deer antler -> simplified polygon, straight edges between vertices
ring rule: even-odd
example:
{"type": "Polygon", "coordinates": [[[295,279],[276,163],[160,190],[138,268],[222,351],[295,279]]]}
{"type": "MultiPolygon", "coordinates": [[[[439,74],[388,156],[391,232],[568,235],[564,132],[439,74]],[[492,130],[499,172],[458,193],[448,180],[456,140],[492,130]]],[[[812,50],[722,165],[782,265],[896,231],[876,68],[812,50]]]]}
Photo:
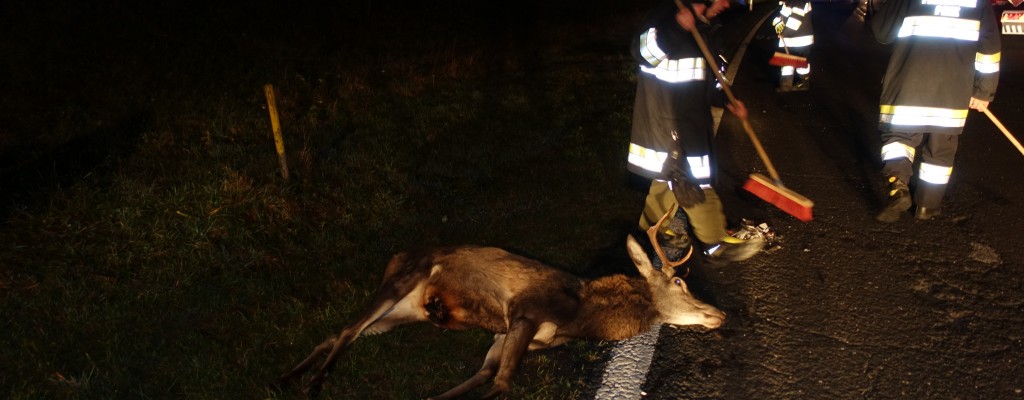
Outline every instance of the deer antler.
{"type": "MultiPolygon", "coordinates": [[[[678,208],[675,204],[667,213],[660,218],[656,224],[648,228],[646,232],[658,257],[661,259],[663,266],[667,266],[674,269],[689,260],[693,252],[693,246],[691,245],[687,254],[681,259],[675,262],[669,261],[657,239],[656,235],[660,228],[670,215],[674,215],[674,211],[678,208]]],[[[681,277],[686,278],[690,271],[688,267],[686,271],[681,277]]]]}

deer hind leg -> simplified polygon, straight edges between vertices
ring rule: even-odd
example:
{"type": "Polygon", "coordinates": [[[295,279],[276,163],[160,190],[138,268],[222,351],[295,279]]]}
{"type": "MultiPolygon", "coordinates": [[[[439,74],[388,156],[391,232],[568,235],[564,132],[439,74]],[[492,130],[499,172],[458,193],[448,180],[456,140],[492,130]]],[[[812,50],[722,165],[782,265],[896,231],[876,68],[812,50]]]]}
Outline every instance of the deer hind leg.
{"type": "MultiPolygon", "coordinates": [[[[279,377],[271,387],[279,389],[287,387],[298,377],[307,371],[316,363],[317,359],[329,351],[335,356],[350,345],[360,334],[364,330],[375,321],[385,318],[395,302],[387,300],[382,301],[378,298],[370,309],[356,322],[347,326],[336,336],[328,338],[314,348],[312,352],[301,362],[292,369],[279,377]]],[[[323,368],[306,387],[307,393],[317,393],[324,376],[328,371],[323,368]]]]}
{"type": "Polygon", "coordinates": [[[271,387],[276,390],[280,390],[285,388],[291,384],[295,378],[301,375],[311,367],[316,361],[316,359],[329,350],[333,348],[337,337],[329,337],[320,344],[301,362],[291,370],[283,374],[272,383],[271,387]]]}
{"type": "Polygon", "coordinates": [[[493,377],[497,371],[501,361],[502,351],[505,342],[506,334],[496,334],[492,345],[488,351],[483,364],[479,371],[471,377],[457,386],[450,389],[444,393],[427,399],[430,400],[445,400],[455,398],[464,394],[482,385],[493,377]]]}
{"type": "Polygon", "coordinates": [[[425,285],[426,274],[413,274],[402,278],[388,281],[379,289],[372,304],[357,321],[347,326],[335,338],[329,338],[316,347],[304,360],[290,371],[282,375],[276,382],[275,387],[283,387],[312,367],[317,358],[330,351],[322,365],[305,386],[304,391],[307,395],[314,396],[319,393],[323,382],[341,352],[346,349],[361,335],[382,333],[396,326],[407,323],[427,320],[419,305],[425,285]]]}
{"type": "Polygon", "coordinates": [[[412,289],[407,291],[403,289],[396,293],[389,294],[379,293],[374,307],[356,324],[350,325],[339,334],[330,352],[327,356],[319,370],[311,377],[304,390],[308,396],[315,396],[319,394],[323,382],[333,366],[341,352],[350,346],[353,341],[358,338],[360,334],[376,334],[383,333],[397,326],[413,322],[427,321],[426,313],[422,308],[422,300],[425,283],[418,283],[412,289]],[[406,292],[397,302],[393,300],[401,292],[406,292]]]}

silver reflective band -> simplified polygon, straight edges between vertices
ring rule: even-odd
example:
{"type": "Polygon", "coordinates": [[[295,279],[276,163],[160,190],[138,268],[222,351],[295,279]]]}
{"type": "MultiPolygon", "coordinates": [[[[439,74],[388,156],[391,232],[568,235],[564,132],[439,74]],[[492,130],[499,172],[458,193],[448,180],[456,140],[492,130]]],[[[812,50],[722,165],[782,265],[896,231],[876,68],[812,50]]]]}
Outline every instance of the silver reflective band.
{"type": "Polygon", "coordinates": [[[894,125],[915,126],[963,127],[967,116],[968,110],[964,109],[960,110],[924,107],[883,105],[880,108],[880,122],[894,125]]]}
{"type": "Polygon", "coordinates": [[[947,184],[952,172],[952,167],[941,166],[922,162],[919,168],[919,178],[923,181],[935,184],[947,184]]]}
{"type": "Polygon", "coordinates": [[[790,17],[786,22],[786,28],[788,29],[795,30],[793,31],[799,30],[800,26],[802,25],[802,21],[794,17],[790,17]]]}
{"type": "Polygon", "coordinates": [[[705,79],[704,63],[702,58],[687,58],[675,60],[669,59],[667,54],[656,44],[657,32],[656,28],[650,28],[640,36],[640,48],[641,56],[654,67],[640,65],[640,71],[653,75],[660,80],[672,83],[705,79]]]}
{"type": "Polygon", "coordinates": [[[704,156],[687,157],[687,161],[689,165],[694,178],[698,179],[698,180],[711,178],[711,169],[710,160],[708,155],[702,155],[704,156]]]}
{"type": "Polygon", "coordinates": [[[811,1],[806,3],[803,8],[789,7],[784,2],[780,2],[781,7],[780,14],[787,17],[794,13],[800,16],[804,16],[811,11],[812,7],[811,1]]]}
{"type": "Polygon", "coordinates": [[[712,255],[716,252],[721,248],[721,244],[717,244],[719,245],[715,245],[707,249],[705,252],[706,255],[712,255]]]}
{"type": "Polygon", "coordinates": [[[806,75],[810,73],[810,65],[809,62],[807,68],[796,68],[792,66],[785,66],[781,67],[781,76],[785,77],[788,76],[793,76],[794,72],[802,75],[806,75]]]}
{"type": "Polygon", "coordinates": [[[960,40],[977,41],[979,37],[980,21],[936,16],[913,16],[905,18],[898,34],[899,37],[905,37],[916,36],[950,38],[960,40]]]}
{"type": "Polygon", "coordinates": [[[1001,57],[1001,52],[992,55],[988,55],[980,53],[976,53],[975,68],[978,73],[992,73],[999,72],[999,65],[1001,57]]]}
{"type": "Polygon", "coordinates": [[[881,147],[881,157],[883,161],[895,160],[901,158],[905,158],[913,162],[916,150],[912,147],[906,145],[902,143],[894,142],[881,147]]]}
{"type": "Polygon", "coordinates": [[[677,60],[666,60],[662,62],[656,67],[640,66],[642,72],[653,75],[658,79],[666,82],[675,83],[689,81],[699,81],[705,79],[705,74],[703,60],[702,58],[688,58],[677,60]]]}
{"type": "Polygon", "coordinates": [[[799,48],[809,46],[813,44],[813,35],[804,35],[806,36],[792,37],[788,38],[780,39],[778,47],[799,48]]]}
{"type": "Polygon", "coordinates": [[[635,165],[643,169],[657,173],[661,173],[664,162],[668,157],[668,153],[646,148],[630,142],[627,161],[631,164],[635,165]]]}
{"type": "Polygon", "coordinates": [[[651,65],[656,66],[663,60],[667,58],[667,54],[659,48],[656,42],[657,34],[657,29],[651,28],[646,32],[641,35],[640,40],[641,42],[640,49],[642,57],[650,63],[651,65]]]}
{"type": "Polygon", "coordinates": [[[948,6],[954,6],[968,8],[975,8],[976,4],[975,0],[922,0],[922,5],[948,6]]]}

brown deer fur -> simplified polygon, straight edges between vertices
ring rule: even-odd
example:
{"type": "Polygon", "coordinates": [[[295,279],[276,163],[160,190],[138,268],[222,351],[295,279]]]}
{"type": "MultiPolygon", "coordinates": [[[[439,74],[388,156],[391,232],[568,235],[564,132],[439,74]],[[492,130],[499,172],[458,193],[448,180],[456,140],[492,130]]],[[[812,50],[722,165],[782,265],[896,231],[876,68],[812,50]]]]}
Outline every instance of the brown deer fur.
{"type": "Polygon", "coordinates": [[[560,345],[573,338],[622,340],[644,332],[657,324],[700,325],[713,330],[724,322],[724,313],[692,296],[681,278],[674,277],[672,269],[655,270],[639,244],[631,235],[627,240],[627,249],[642,277],[615,275],[592,280],[586,280],[527,258],[497,248],[466,246],[399,253],[390,260],[384,275],[383,282],[368,310],[356,321],[344,328],[338,336],[329,338],[315,348],[307,358],[276,381],[275,386],[282,388],[309,369],[322,354],[329,352],[321,367],[305,386],[307,395],[316,395],[339,354],[361,335],[383,333],[396,326],[414,322],[429,322],[446,329],[482,328],[495,333],[495,339],[479,371],[463,383],[434,398],[443,399],[458,397],[493,379],[492,387],[480,398],[492,398],[508,390],[513,376],[526,351],[560,345]]]}

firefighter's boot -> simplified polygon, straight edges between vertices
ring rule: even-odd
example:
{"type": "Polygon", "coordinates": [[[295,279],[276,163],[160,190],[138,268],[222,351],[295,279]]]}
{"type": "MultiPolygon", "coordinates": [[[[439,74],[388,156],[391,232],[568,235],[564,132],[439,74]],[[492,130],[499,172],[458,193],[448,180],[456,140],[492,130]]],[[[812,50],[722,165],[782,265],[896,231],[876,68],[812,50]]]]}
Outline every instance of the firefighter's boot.
{"type": "Polygon", "coordinates": [[[908,185],[894,175],[888,178],[888,196],[886,205],[876,217],[878,221],[886,223],[892,223],[898,221],[901,215],[911,207],[912,203],[908,185]]]}
{"type": "Polygon", "coordinates": [[[810,77],[809,73],[804,75],[798,75],[796,79],[794,79],[795,83],[793,84],[792,91],[804,91],[809,90],[810,84],[810,77]]]}
{"type": "Polygon", "coordinates": [[[941,214],[941,210],[937,208],[918,207],[915,213],[915,218],[919,220],[929,220],[941,214]]]}
{"type": "Polygon", "coordinates": [[[705,253],[709,262],[716,265],[721,265],[733,262],[743,261],[751,258],[759,252],[766,244],[763,238],[756,236],[746,239],[742,239],[731,236],[727,236],[718,244],[709,248],[705,253]]]}
{"type": "Polygon", "coordinates": [[[794,90],[793,83],[794,83],[794,79],[793,75],[788,75],[780,77],[779,85],[776,89],[777,92],[789,92],[794,90]]]}

